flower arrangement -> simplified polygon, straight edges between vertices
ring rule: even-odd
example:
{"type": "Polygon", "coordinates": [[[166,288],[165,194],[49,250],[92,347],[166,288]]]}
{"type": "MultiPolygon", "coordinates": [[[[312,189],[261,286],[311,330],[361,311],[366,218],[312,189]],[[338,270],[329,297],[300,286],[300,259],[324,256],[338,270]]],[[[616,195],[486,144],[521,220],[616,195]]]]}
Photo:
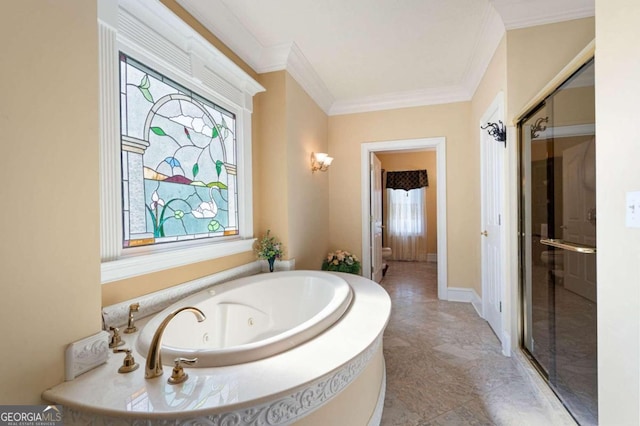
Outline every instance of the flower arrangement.
{"type": "Polygon", "coordinates": [[[270,230],[267,230],[267,233],[257,242],[257,246],[256,251],[259,259],[278,259],[282,257],[283,253],[283,248],[281,243],[276,236],[270,236],[270,230]]]}
{"type": "Polygon", "coordinates": [[[356,256],[347,251],[341,250],[337,250],[334,252],[330,252],[324,260],[322,264],[322,270],[331,271],[343,272],[355,274],[359,274],[360,270],[360,261],[356,256]]]}

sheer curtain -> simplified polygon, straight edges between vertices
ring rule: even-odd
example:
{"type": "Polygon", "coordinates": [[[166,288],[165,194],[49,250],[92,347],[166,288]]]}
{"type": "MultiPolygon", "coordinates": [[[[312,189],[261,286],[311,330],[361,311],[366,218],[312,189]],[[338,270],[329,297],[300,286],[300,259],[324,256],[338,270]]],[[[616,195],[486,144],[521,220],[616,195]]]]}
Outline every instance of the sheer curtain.
{"type": "Polygon", "coordinates": [[[426,214],[425,187],[407,190],[400,189],[387,189],[387,230],[388,244],[392,251],[393,260],[422,261],[427,261],[426,228],[426,214]]]}

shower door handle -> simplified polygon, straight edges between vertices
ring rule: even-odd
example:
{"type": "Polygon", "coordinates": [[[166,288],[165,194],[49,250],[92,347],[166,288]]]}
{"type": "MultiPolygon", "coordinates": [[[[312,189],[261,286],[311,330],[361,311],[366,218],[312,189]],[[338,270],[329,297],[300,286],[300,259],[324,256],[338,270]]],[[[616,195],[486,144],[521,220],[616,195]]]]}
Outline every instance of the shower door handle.
{"type": "Polygon", "coordinates": [[[540,242],[541,244],[561,249],[579,253],[588,254],[596,254],[596,247],[580,245],[573,243],[567,242],[561,239],[541,239],[540,242]]]}

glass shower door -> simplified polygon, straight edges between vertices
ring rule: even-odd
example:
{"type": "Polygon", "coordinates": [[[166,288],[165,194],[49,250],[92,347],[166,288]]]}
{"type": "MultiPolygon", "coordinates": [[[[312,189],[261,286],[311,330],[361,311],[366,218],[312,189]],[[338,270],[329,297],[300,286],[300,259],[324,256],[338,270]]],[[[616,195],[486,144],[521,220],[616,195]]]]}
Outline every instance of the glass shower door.
{"type": "Polygon", "coordinates": [[[523,346],[557,395],[580,424],[597,424],[597,383],[596,284],[595,133],[595,116],[593,60],[583,67],[519,123],[522,183],[520,212],[521,218],[521,279],[523,286],[523,346]]]}

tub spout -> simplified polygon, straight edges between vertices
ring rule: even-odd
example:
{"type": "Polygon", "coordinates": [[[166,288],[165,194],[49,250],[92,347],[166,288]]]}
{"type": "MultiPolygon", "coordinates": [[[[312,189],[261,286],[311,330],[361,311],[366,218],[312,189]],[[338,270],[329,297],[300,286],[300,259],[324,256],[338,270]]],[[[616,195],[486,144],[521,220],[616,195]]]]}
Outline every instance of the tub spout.
{"type": "Polygon", "coordinates": [[[149,379],[163,375],[161,356],[161,341],[164,330],[170,321],[177,315],[183,311],[189,311],[193,312],[199,322],[204,321],[206,317],[200,309],[193,307],[184,307],[174,311],[167,316],[158,327],[154,335],[150,345],[146,361],[145,378],[149,379]]]}

